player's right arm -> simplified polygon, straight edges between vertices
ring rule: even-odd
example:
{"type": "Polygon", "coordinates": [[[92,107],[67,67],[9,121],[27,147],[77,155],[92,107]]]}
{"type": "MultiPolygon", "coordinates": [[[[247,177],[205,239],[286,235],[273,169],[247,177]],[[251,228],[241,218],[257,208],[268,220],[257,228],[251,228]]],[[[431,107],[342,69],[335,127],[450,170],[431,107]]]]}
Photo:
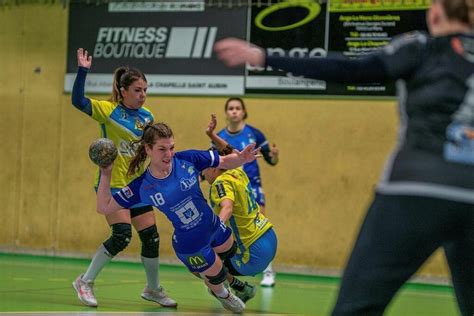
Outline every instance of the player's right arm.
{"type": "Polygon", "coordinates": [[[110,185],[112,172],[112,165],[105,168],[100,168],[100,179],[98,188],[97,193],[97,212],[105,215],[110,214],[123,208],[112,197],[110,185]]]}
{"type": "Polygon", "coordinates": [[[112,195],[110,185],[112,173],[112,165],[104,168],[100,167],[100,179],[97,192],[97,212],[101,214],[107,215],[122,209],[130,209],[132,206],[141,202],[139,191],[143,177],[137,178],[117,192],[112,195]]]}
{"type": "Polygon", "coordinates": [[[76,108],[92,117],[92,107],[90,99],[86,98],[84,94],[84,90],[86,77],[92,63],[92,56],[88,55],[88,52],[81,48],[77,49],[78,71],[74,83],[71,97],[72,99],[72,103],[76,108]]]}

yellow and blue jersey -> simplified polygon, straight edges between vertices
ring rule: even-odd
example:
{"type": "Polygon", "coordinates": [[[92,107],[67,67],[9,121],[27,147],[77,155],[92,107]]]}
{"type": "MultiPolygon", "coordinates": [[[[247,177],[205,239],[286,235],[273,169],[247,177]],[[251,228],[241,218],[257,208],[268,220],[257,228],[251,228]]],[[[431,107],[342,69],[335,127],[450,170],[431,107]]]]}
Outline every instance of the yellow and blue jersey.
{"type": "Polygon", "coordinates": [[[210,200],[216,214],[220,214],[221,208],[220,203],[225,199],[230,199],[233,203],[233,213],[229,220],[226,224],[232,228],[234,237],[238,246],[237,254],[241,254],[243,263],[247,262],[249,258],[249,247],[268,230],[273,226],[268,220],[260,211],[260,207],[255,200],[250,182],[248,177],[241,167],[236,169],[228,170],[217,177],[210,189],[210,200]]]}
{"type": "MultiPolygon", "coordinates": [[[[134,149],[131,142],[140,139],[143,133],[143,129],[145,125],[154,120],[153,116],[150,110],[145,107],[136,110],[127,108],[119,103],[109,101],[90,99],[92,110],[91,117],[100,124],[101,137],[107,138],[113,141],[118,150],[118,156],[114,163],[111,181],[111,188],[121,188],[125,186],[137,176],[143,172],[143,169],[139,170],[135,175],[127,176],[127,172],[130,160],[134,155],[134,149]]],[[[99,171],[98,169],[95,185],[97,188],[99,179],[99,171]]]]}

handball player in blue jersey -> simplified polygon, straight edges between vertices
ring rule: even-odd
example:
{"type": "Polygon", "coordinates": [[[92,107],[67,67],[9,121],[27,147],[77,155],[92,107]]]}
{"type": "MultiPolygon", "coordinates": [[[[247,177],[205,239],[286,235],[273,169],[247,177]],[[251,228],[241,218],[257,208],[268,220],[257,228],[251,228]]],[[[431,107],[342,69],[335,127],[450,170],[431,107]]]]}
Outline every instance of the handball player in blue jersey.
{"type": "MultiPolygon", "coordinates": [[[[260,147],[264,159],[269,165],[273,166],[278,163],[279,151],[275,144],[270,145],[263,133],[258,129],[246,123],[248,115],[245,103],[241,98],[235,97],[230,97],[225,104],[225,110],[227,121],[227,127],[216,133],[234,148],[241,150],[249,144],[255,143],[257,147],[260,147]]],[[[257,161],[253,161],[244,165],[243,168],[249,179],[256,201],[259,205],[261,213],[265,215],[265,199],[259,167],[257,161]]],[[[263,278],[261,282],[261,286],[274,286],[275,282],[275,274],[270,263],[263,273],[263,278]]]]}
{"type": "Polygon", "coordinates": [[[227,273],[222,261],[234,255],[236,250],[231,231],[214,213],[203,196],[199,185],[198,176],[201,171],[210,167],[218,167],[224,169],[232,169],[254,160],[258,151],[254,143],[228,156],[220,156],[216,150],[206,151],[188,150],[175,153],[175,144],[172,130],[165,123],[156,123],[145,126],[142,138],[136,143],[136,155],[132,158],[128,171],[132,174],[142,166],[148,156],[151,162],[141,175],[112,196],[110,189],[112,166],[101,168],[101,176],[97,196],[97,208],[99,213],[110,214],[138,203],[153,205],[166,215],[175,228],[171,243],[177,256],[192,273],[200,275],[213,295],[219,300],[226,309],[235,312],[242,312],[245,307],[244,303],[224,286],[227,273]]]}

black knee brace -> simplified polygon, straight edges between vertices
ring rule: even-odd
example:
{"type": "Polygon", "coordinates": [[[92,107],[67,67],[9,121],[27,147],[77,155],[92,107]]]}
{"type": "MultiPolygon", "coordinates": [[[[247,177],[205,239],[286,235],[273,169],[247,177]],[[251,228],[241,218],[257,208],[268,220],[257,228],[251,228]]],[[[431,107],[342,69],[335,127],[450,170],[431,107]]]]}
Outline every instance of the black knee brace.
{"type": "Polygon", "coordinates": [[[231,248],[228,250],[224,252],[220,253],[218,253],[218,255],[223,261],[225,260],[233,257],[237,251],[237,245],[236,241],[234,241],[231,248]]]}
{"type": "Polygon", "coordinates": [[[156,224],[142,230],[138,232],[142,243],[141,256],[148,258],[155,258],[159,256],[159,248],[160,238],[157,229],[156,224]]]}
{"type": "Polygon", "coordinates": [[[132,234],[131,224],[125,223],[119,223],[111,225],[112,230],[112,234],[109,239],[104,242],[103,244],[106,249],[112,256],[116,255],[127,247],[131,240],[132,234]]]}
{"type": "Polygon", "coordinates": [[[227,275],[227,269],[223,266],[220,272],[215,276],[207,276],[206,274],[206,277],[211,284],[216,285],[223,283],[226,279],[227,275]]]}

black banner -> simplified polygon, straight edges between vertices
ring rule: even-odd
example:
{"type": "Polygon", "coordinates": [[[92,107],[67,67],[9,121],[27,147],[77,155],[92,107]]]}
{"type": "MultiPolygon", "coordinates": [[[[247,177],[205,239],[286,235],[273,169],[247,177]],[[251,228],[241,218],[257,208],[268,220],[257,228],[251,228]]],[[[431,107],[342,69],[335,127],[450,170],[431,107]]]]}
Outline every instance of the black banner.
{"type": "MultiPolygon", "coordinates": [[[[326,14],[327,8],[326,4],[320,4],[316,1],[292,1],[284,2],[274,1],[269,6],[261,7],[252,7],[251,14],[251,23],[250,42],[265,48],[268,56],[307,57],[325,57],[327,52],[325,41],[326,31],[326,14]]],[[[326,93],[326,83],[322,81],[312,80],[294,76],[269,67],[265,69],[256,69],[248,68],[248,73],[246,81],[246,91],[254,93],[264,92],[291,93],[326,93]]]]}
{"type": "Polygon", "coordinates": [[[349,95],[394,96],[394,86],[381,83],[368,85],[340,85],[319,80],[312,80],[274,69],[238,68],[229,68],[215,58],[212,47],[217,40],[228,37],[242,38],[265,48],[268,55],[299,57],[322,58],[329,53],[340,53],[352,58],[368,53],[386,44],[396,35],[413,30],[425,30],[425,12],[431,0],[285,0],[271,0],[262,2],[260,6],[235,5],[231,6],[206,5],[204,0],[186,1],[134,2],[114,2],[99,5],[74,2],[70,4],[67,73],[65,77],[65,91],[71,91],[77,68],[76,51],[80,46],[86,49],[93,55],[93,65],[86,83],[86,92],[110,93],[113,70],[122,65],[138,68],[147,75],[150,93],[184,95],[240,95],[247,93],[349,95]]]}
{"type": "MultiPolygon", "coordinates": [[[[325,0],[289,1],[282,2],[273,0],[267,7],[252,7],[250,42],[266,48],[268,55],[321,58],[330,53],[340,53],[352,58],[368,53],[388,43],[396,35],[413,30],[426,30],[425,13],[430,0],[413,0],[409,1],[389,0],[382,1],[378,0],[331,0],[328,5],[325,0]]],[[[364,95],[391,96],[395,94],[394,86],[381,83],[366,85],[344,85],[296,77],[292,74],[271,69],[253,69],[248,67],[248,72],[245,91],[253,93],[310,94],[345,95],[364,95]]]]}
{"type": "Polygon", "coordinates": [[[206,7],[203,1],[175,2],[171,1],[158,3],[144,2],[121,2],[98,5],[81,3],[70,3],[67,74],[65,81],[65,90],[70,92],[77,68],[76,51],[79,47],[86,48],[93,57],[93,65],[86,84],[86,91],[91,92],[111,92],[112,72],[118,67],[124,65],[141,69],[147,76],[150,93],[171,94],[243,94],[244,70],[237,68],[228,68],[213,56],[213,46],[215,41],[229,36],[245,38],[247,9],[243,7],[224,10],[216,7],[206,7]]]}
{"type": "MultiPolygon", "coordinates": [[[[351,12],[349,7],[341,11],[334,9],[330,12],[329,36],[330,40],[328,49],[332,52],[339,52],[349,57],[354,58],[371,52],[389,43],[394,36],[407,32],[415,30],[426,30],[425,15],[425,10],[415,7],[408,10],[381,10],[381,6],[373,5],[371,9],[369,6],[364,7],[359,10],[353,8],[351,12]]],[[[328,83],[328,94],[339,95],[377,95],[388,96],[396,94],[394,84],[387,85],[382,83],[361,85],[357,84],[349,85],[344,85],[328,83]]]]}

